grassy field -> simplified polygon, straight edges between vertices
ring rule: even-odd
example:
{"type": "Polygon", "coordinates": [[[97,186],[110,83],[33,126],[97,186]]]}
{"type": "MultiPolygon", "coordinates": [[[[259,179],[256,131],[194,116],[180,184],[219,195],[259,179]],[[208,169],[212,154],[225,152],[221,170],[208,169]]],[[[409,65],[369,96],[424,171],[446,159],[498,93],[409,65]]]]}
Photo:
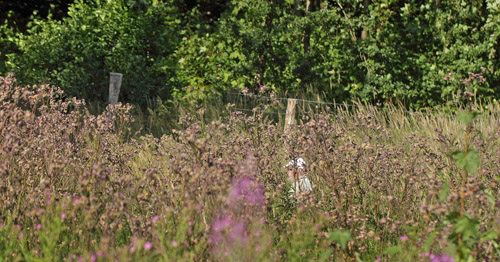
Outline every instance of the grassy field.
{"type": "Polygon", "coordinates": [[[137,123],[147,123],[145,119],[133,119],[129,105],[110,106],[100,115],[91,115],[83,101],[60,99],[62,92],[52,87],[16,87],[12,76],[0,79],[0,261],[434,261],[500,261],[499,181],[500,171],[500,110],[497,104],[488,104],[475,111],[482,114],[438,111],[412,112],[388,106],[384,109],[363,105],[352,108],[338,107],[329,114],[310,114],[284,135],[282,124],[272,121],[258,108],[250,115],[229,108],[213,121],[205,119],[203,110],[181,116],[175,130],[160,137],[137,131],[137,123]],[[313,185],[312,195],[290,198],[285,163],[300,156],[307,162],[305,172],[313,185]]]}

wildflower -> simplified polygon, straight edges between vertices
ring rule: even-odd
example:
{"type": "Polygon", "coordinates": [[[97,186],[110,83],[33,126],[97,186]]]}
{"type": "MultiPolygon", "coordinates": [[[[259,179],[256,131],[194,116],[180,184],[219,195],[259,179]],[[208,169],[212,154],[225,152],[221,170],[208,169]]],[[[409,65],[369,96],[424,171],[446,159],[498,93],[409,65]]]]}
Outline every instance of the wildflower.
{"type": "Polygon", "coordinates": [[[103,255],[104,254],[102,250],[98,250],[96,254],[98,255],[96,256],[100,256],[99,257],[103,255]]]}
{"type": "Polygon", "coordinates": [[[199,211],[201,210],[201,206],[200,205],[196,205],[196,210],[199,211]]]}
{"type": "Polygon", "coordinates": [[[178,246],[178,242],[174,240],[173,241],[172,239],[171,244],[173,247],[177,247],[178,246]]]}
{"type": "Polygon", "coordinates": [[[246,226],[244,222],[245,221],[238,221],[231,229],[230,233],[229,234],[229,240],[234,241],[242,242],[242,243],[246,242],[247,238],[247,237],[245,234],[246,230],[246,226]]]}
{"type": "Polygon", "coordinates": [[[152,243],[148,241],[144,244],[144,249],[147,250],[151,250],[152,246],[152,243]]]}
{"type": "Polygon", "coordinates": [[[36,229],[40,230],[42,226],[40,225],[42,224],[37,224],[36,227],[36,229]]]}
{"type": "Polygon", "coordinates": [[[264,93],[267,89],[267,85],[265,84],[260,86],[260,91],[259,89],[260,93],[264,93]]]}
{"type": "Polygon", "coordinates": [[[219,232],[223,230],[231,224],[232,220],[231,216],[226,216],[222,218],[215,221],[214,220],[213,227],[213,228],[215,232],[219,232]]]}
{"type": "Polygon", "coordinates": [[[65,213],[61,213],[61,218],[64,219],[66,218],[66,214],[65,213]]]}
{"type": "Polygon", "coordinates": [[[402,241],[406,241],[410,238],[406,235],[403,235],[398,238],[402,241]]]}
{"type": "Polygon", "coordinates": [[[73,200],[72,204],[76,206],[79,202],[79,199],[77,198],[73,200]]]}
{"type": "Polygon", "coordinates": [[[45,193],[46,195],[50,195],[51,193],[51,191],[50,190],[46,190],[45,193]]]}
{"type": "Polygon", "coordinates": [[[96,261],[96,257],[94,253],[92,252],[90,256],[90,260],[91,262],[95,262],[96,261]]]}
{"type": "Polygon", "coordinates": [[[24,236],[24,235],[21,231],[18,236],[21,240],[24,236]]]}
{"type": "Polygon", "coordinates": [[[51,200],[49,199],[47,199],[46,202],[47,205],[50,205],[51,204],[51,200]]]}
{"type": "Polygon", "coordinates": [[[153,225],[154,224],[159,220],[159,216],[154,216],[152,220],[153,225]]]}

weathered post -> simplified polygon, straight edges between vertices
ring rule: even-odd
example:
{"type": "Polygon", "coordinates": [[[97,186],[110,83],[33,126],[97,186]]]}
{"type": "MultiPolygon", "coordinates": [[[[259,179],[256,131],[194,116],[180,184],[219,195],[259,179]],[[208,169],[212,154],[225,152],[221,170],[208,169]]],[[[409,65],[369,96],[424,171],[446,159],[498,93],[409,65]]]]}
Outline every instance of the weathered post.
{"type": "Polygon", "coordinates": [[[290,131],[290,127],[293,125],[295,125],[295,110],[297,102],[297,99],[288,99],[288,103],[287,105],[285,122],[284,133],[286,134],[290,131]]]}
{"type": "Polygon", "coordinates": [[[123,76],[123,74],[119,73],[110,72],[110,76],[109,95],[109,104],[117,104],[121,85],[123,76]]]}

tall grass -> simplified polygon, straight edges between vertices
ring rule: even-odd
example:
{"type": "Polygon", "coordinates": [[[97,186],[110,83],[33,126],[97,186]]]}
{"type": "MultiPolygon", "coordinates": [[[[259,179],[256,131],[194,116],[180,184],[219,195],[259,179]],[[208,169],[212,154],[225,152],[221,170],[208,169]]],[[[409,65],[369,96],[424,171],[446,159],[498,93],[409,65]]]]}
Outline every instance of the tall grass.
{"type": "Polygon", "coordinates": [[[217,110],[213,108],[194,107],[178,115],[171,131],[161,130],[161,125],[170,121],[165,109],[153,108],[148,117],[127,105],[108,106],[99,116],[91,114],[82,100],[65,101],[60,90],[52,87],[17,87],[11,75],[0,80],[0,261],[9,261],[367,261],[493,261],[499,259],[498,180],[500,173],[500,131],[498,106],[493,104],[474,121],[468,146],[480,152],[481,166],[465,180],[466,198],[461,193],[462,171],[449,153],[465,147],[464,128],[453,114],[438,112],[412,112],[393,107],[380,108],[360,104],[348,110],[342,106],[332,109],[329,114],[308,114],[285,136],[282,125],[269,115],[272,105],[262,105],[248,114],[233,109],[217,110]],[[296,156],[307,160],[306,172],[314,187],[313,196],[305,199],[290,199],[285,164],[296,156]],[[461,209],[459,198],[464,200],[464,214],[471,218],[468,226],[449,217],[461,209]],[[468,243],[454,241],[457,234],[463,239],[469,234],[468,243]],[[463,246],[470,247],[471,252],[465,255],[463,246]],[[144,129],[144,123],[149,123],[148,131],[144,129]]]}

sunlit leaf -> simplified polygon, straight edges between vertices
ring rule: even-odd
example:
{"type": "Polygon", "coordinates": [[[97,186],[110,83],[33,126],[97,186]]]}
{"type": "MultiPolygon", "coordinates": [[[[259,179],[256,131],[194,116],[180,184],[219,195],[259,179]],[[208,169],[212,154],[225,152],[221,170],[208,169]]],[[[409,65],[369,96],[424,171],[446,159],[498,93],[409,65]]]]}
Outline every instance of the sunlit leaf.
{"type": "Polygon", "coordinates": [[[351,234],[349,230],[341,229],[337,229],[331,232],[330,231],[328,238],[332,241],[336,242],[337,243],[341,246],[342,249],[345,249],[347,245],[348,242],[353,240],[351,234]]]}

